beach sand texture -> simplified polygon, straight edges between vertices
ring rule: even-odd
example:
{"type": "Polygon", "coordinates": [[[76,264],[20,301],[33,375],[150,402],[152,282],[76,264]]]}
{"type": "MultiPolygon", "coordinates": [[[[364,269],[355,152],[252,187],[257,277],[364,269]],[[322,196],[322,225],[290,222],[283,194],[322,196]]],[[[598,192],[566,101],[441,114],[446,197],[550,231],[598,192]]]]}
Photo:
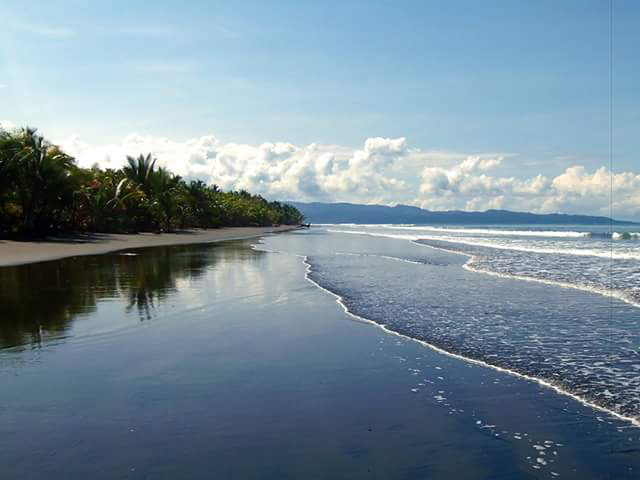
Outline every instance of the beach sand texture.
{"type": "Polygon", "coordinates": [[[174,233],[106,234],[95,234],[80,236],[54,238],[49,238],[37,241],[22,241],[0,240],[0,266],[18,265],[53,260],[74,256],[101,254],[120,250],[159,246],[207,243],[220,241],[255,237],[270,233],[284,232],[298,227],[287,225],[275,227],[230,227],[217,229],[199,230],[187,230],[174,233]]]}

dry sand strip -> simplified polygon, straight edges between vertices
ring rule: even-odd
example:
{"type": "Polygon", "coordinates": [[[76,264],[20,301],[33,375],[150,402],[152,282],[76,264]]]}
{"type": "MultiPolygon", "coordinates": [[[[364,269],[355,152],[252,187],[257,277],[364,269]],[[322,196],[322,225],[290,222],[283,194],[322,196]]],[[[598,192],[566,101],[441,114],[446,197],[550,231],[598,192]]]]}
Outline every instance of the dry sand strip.
{"type": "Polygon", "coordinates": [[[174,233],[168,233],[156,234],[152,233],[130,234],[104,234],[59,238],[50,238],[37,241],[20,241],[0,240],[0,266],[9,266],[53,260],[73,256],[100,254],[114,251],[146,247],[186,244],[206,243],[219,241],[257,237],[266,234],[296,229],[296,226],[280,226],[278,227],[236,227],[206,230],[191,230],[174,233]]]}

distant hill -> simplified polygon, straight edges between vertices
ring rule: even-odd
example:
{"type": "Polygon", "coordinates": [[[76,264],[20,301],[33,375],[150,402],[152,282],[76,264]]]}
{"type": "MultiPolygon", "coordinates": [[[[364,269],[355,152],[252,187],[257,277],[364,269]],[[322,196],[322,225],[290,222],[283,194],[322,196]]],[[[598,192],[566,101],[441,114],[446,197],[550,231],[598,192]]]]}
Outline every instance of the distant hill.
{"type": "MultiPolygon", "coordinates": [[[[296,207],[305,217],[307,222],[314,223],[350,223],[373,224],[457,224],[480,225],[514,224],[555,225],[567,225],[576,224],[589,225],[610,224],[611,218],[598,216],[556,214],[537,214],[504,210],[489,210],[482,212],[450,211],[431,211],[412,206],[400,205],[392,207],[380,205],[364,205],[345,203],[319,203],[285,202],[296,207]]],[[[635,222],[612,220],[615,225],[631,225],[635,222]]]]}

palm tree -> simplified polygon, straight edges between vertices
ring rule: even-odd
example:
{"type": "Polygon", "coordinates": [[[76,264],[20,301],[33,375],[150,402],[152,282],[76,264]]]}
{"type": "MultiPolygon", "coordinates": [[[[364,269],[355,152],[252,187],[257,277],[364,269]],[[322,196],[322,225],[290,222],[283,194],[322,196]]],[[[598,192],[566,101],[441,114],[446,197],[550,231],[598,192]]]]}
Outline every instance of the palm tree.
{"type": "Polygon", "coordinates": [[[121,171],[91,169],[89,179],[75,193],[80,212],[83,216],[84,226],[96,231],[113,230],[121,230],[128,227],[127,223],[129,219],[126,214],[125,207],[131,200],[140,198],[143,194],[132,182],[125,177],[121,171]]]}
{"type": "Polygon", "coordinates": [[[9,200],[9,196],[12,189],[12,182],[15,172],[15,163],[14,159],[18,146],[15,137],[8,132],[0,129],[0,221],[5,222],[5,211],[6,205],[9,200]]]}
{"type": "Polygon", "coordinates": [[[27,127],[9,132],[0,129],[0,234],[23,231],[40,234],[55,230],[76,228],[98,231],[147,230],[162,227],[169,231],[178,224],[185,228],[196,226],[204,228],[226,225],[264,225],[278,223],[294,223],[302,221],[302,216],[297,209],[277,202],[269,202],[262,197],[243,190],[234,192],[221,192],[217,185],[208,185],[199,180],[187,183],[164,168],[156,168],[156,161],[151,154],[127,157],[127,165],[121,170],[82,169],[76,166],[72,157],[47,141],[34,128],[27,127]]]}
{"type": "Polygon", "coordinates": [[[33,232],[49,228],[54,215],[59,217],[63,208],[70,203],[75,185],[72,172],[75,167],[73,158],[63,152],[60,148],[45,141],[34,128],[27,127],[20,130],[10,142],[9,153],[14,170],[14,177],[17,202],[21,208],[22,226],[26,231],[33,232]]]}
{"type": "Polygon", "coordinates": [[[150,180],[151,192],[154,204],[158,206],[163,217],[166,232],[171,230],[171,221],[178,210],[183,200],[181,189],[183,183],[181,177],[173,174],[162,167],[152,173],[150,180]]]}
{"type": "Polygon", "coordinates": [[[136,158],[129,156],[127,156],[128,165],[123,168],[124,173],[128,179],[138,184],[141,189],[147,194],[150,194],[151,188],[151,179],[155,170],[156,159],[152,157],[150,152],[145,156],[141,154],[136,158]]]}

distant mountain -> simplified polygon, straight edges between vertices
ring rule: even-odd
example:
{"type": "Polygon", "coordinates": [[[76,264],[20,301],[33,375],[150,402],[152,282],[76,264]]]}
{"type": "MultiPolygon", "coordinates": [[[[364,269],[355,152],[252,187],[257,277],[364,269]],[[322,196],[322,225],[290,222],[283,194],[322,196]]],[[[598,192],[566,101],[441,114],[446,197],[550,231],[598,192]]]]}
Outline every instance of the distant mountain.
{"type": "MultiPolygon", "coordinates": [[[[452,224],[483,225],[512,224],[559,225],[569,225],[574,224],[591,225],[608,224],[612,221],[609,217],[580,215],[555,214],[537,214],[504,210],[489,210],[482,212],[450,211],[431,211],[412,206],[400,205],[392,207],[380,205],[364,205],[345,203],[319,203],[285,202],[299,209],[309,223],[349,223],[372,224],[452,224]]],[[[615,225],[631,225],[635,222],[612,220],[615,225]]]]}

